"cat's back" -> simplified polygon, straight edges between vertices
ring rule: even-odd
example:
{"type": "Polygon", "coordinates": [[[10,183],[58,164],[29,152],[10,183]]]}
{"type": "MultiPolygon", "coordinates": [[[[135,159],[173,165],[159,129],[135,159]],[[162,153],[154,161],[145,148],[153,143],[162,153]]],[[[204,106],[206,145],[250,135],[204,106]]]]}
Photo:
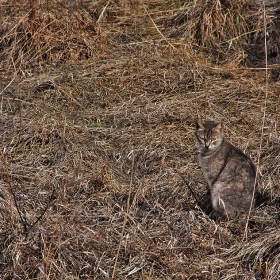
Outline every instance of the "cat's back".
{"type": "Polygon", "coordinates": [[[200,164],[206,176],[211,184],[215,180],[225,180],[224,176],[230,180],[230,176],[236,180],[242,180],[246,183],[250,182],[255,179],[256,168],[250,158],[239,149],[234,146],[227,138],[224,138],[220,145],[217,149],[213,151],[207,150],[202,150],[199,155],[200,164]]]}
{"type": "Polygon", "coordinates": [[[221,150],[223,154],[224,159],[225,163],[225,171],[233,173],[232,176],[238,176],[236,175],[242,176],[242,179],[250,179],[254,180],[255,178],[256,170],[255,166],[250,158],[243,152],[238,148],[233,145],[229,140],[225,138],[223,142],[223,146],[221,150]]]}

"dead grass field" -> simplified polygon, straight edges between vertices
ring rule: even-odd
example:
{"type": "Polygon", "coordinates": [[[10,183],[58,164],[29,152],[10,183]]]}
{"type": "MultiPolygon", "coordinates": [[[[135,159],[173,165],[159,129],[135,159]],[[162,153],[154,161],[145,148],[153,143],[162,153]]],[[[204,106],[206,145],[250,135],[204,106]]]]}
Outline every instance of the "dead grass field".
{"type": "Polygon", "coordinates": [[[8,279],[227,279],[280,279],[280,211],[280,146],[279,123],[280,115],[279,46],[280,9],[268,2],[265,12],[262,5],[250,1],[236,0],[221,1],[139,0],[92,1],[36,0],[9,1],[1,0],[0,5],[1,12],[0,43],[0,138],[1,142],[0,187],[0,279],[8,279]],[[196,118],[221,120],[225,123],[227,136],[236,145],[250,155],[259,168],[261,199],[247,220],[217,222],[210,220],[205,213],[207,186],[198,163],[198,150],[194,134],[196,118]]]}

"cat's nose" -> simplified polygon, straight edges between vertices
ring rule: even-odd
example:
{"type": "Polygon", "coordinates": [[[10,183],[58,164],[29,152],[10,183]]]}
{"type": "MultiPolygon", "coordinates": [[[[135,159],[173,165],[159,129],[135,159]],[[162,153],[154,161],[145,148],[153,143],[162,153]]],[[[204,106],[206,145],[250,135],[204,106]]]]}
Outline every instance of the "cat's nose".
{"type": "Polygon", "coordinates": [[[210,141],[206,141],[208,142],[205,142],[205,147],[208,149],[210,145],[210,141]]]}

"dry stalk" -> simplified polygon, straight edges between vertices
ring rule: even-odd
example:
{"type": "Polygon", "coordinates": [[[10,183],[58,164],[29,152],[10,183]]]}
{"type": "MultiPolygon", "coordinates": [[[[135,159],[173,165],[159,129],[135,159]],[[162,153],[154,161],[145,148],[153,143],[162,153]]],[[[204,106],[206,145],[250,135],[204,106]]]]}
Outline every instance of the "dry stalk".
{"type": "Polygon", "coordinates": [[[64,186],[67,190],[66,189],[67,193],[67,196],[71,197],[73,194],[74,190],[74,186],[75,182],[79,175],[82,165],[82,154],[80,154],[79,162],[77,167],[75,168],[74,173],[74,174],[71,180],[68,185],[68,178],[66,184],[64,186]]]}
{"type": "MultiPolygon", "coordinates": [[[[5,151],[4,149],[3,151],[1,147],[0,151],[2,159],[5,169],[6,178],[8,190],[9,198],[10,211],[11,215],[12,224],[14,224],[14,217],[15,213],[14,212],[14,208],[16,203],[14,201],[14,195],[12,189],[10,175],[6,159],[5,154],[4,155],[5,151]]],[[[19,213],[20,217],[21,217],[20,211],[19,213]]]]}
{"type": "Polygon", "coordinates": [[[9,88],[9,87],[13,82],[15,79],[17,75],[15,74],[11,80],[4,88],[0,93],[0,96],[4,93],[7,88],[9,88]]]}
{"type": "Polygon", "coordinates": [[[102,11],[99,16],[96,23],[99,23],[102,19],[107,8],[110,3],[111,0],[109,0],[102,10],[102,11]]]}
{"type": "Polygon", "coordinates": [[[176,49],[169,41],[162,33],[156,24],[148,11],[143,3],[142,2],[142,6],[143,6],[146,13],[150,19],[152,23],[161,37],[163,38],[174,51],[176,51],[176,49]]]}
{"type": "Polygon", "coordinates": [[[132,150],[132,156],[131,171],[128,196],[127,200],[126,211],[126,212],[123,219],[122,231],[121,231],[119,243],[116,256],[115,257],[115,261],[112,274],[112,279],[116,278],[115,277],[118,261],[120,250],[122,242],[125,229],[127,221],[127,219],[129,215],[130,205],[130,201],[133,183],[134,171],[134,165],[135,157],[134,150],[132,150]]]}
{"type": "Polygon", "coordinates": [[[265,96],[263,106],[261,109],[263,112],[261,127],[260,143],[259,146],[257,158],[257,167],[254,186],[252,196],[250,207],[247,217],[246,222],[244,233],[244,237],[247,242],[248,234],[248,229],[249,221],[252,209],[254,204],[254,200],[256,191],[257,181],[257,176],[259,172],[260,166],[260,158],[262,151],[263,144],[264,130],[265,122],[266,118],[266,114],[268,94],[268,70],[267,49],[267,36],[266,25],[267,27],[266,18],[266,13],[265,0],[263,0],[263,13],[264,23],[263,21],[264,27],[264,37],[265,57],[265,96]]]}

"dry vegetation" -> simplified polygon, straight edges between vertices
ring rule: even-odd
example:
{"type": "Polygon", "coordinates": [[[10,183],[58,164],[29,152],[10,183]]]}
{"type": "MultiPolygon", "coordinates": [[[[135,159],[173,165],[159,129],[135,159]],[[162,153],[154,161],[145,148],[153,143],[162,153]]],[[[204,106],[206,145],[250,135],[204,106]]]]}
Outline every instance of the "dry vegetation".
{"type": "Polygon", "coordinates": [[[1,105],[0,118],[1,151],[0,180],[0,279],[259,279],[280,279],[280,242],[279,219],[280,196],[279,97],[279,43],[280,11],[277,5],[268,3],[265,13],[261,4],[246,0],[172,1],[155,0],[151,1],[123,0],[108,1],[2,0],[0,4],[1,11],[0,68],[1,73],[0,88],[1,105]],[[194,135],[194,122],[198,118],[223,120],[230,140],[249,154],[259,167],[261,196],[246,228],[244,220],[219,223],[208,219],[205,199],[207,187],[197,161],[197,147],[194,135]],[[269,69],[265,70],[266,52],[269,69]]]}

